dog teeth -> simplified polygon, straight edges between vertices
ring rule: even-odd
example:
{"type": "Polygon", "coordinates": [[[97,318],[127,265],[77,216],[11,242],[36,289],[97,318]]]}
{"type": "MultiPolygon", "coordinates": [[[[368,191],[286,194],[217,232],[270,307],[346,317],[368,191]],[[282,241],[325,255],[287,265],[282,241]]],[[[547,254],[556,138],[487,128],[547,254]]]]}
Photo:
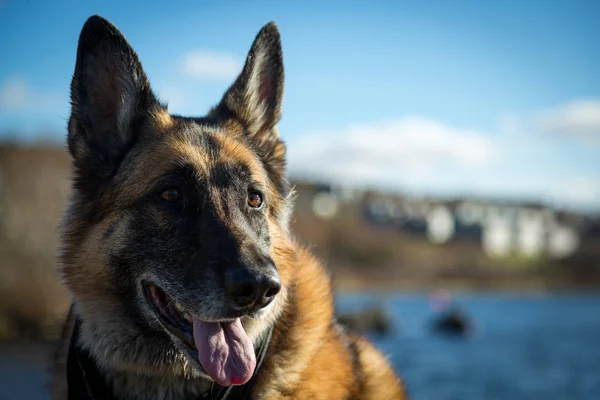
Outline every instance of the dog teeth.
{"type": "Polygon", "coordinates": [[[191,323],[193,323],[192,317],[190,313],[188,312],[184,312],[183,315],[186,320],[191,323]]]}
{"type": "Polygon", "coordinates": [[[192,315],[189,312],[185,311],[185,310],[182,304],[178,302],[175,302],[174,305],[176,310],[182,315],[184,319],[190,323],[193,323],[192,315]]]}

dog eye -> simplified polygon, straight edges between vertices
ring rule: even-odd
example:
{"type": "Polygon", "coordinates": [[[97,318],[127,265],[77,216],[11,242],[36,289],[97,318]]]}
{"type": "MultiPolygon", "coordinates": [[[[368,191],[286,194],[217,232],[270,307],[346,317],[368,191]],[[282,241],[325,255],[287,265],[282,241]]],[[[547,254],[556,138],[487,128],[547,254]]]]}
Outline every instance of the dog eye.
{"type": "Polygon", "coordinates": [[[251,192],[248,196],[248,205],[253,208],[258,208],[262,205],[263,201],[262,197],[259,193],[255,192],[251,192]]]}
{"type": "Polygon", "coordinates": [[[179,191],[177,189],[173,188],[168,188],[170,189],[164,190],[161,194],[161,198],[166,201],[170,202],[174,202],[180,200],[181,196],[179,191]]]}

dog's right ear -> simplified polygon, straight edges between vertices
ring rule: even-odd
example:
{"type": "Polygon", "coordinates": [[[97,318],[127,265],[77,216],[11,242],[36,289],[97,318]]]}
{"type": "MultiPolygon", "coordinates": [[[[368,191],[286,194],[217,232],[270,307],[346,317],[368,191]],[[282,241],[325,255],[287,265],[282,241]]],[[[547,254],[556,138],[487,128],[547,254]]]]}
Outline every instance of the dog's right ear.
{"type": "Polygon", "coordinates": [[[92,16],[85,23],[79,37],[75,70],[71,85],[71,114],[69,122],[68,143],[69,150],[76,163],[87,169],[91,166],[106,170],[112,170],[134,142],[141,123],[155,110],[161,107],[152,92],[150,86],[137,55],[117,28],[102,17],[92,16]]]}

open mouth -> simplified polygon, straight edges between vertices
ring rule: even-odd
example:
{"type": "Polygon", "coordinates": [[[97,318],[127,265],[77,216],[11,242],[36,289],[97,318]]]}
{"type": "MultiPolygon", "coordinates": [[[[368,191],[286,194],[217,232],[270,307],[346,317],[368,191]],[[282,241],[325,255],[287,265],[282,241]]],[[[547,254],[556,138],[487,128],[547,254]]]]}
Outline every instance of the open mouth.
{"type": "Polygon", "coordinates": [[[193,318],[191,314],[185,310],[181,303],[177,302],[161,289],[155,285],[147,283],[144,288],[146,299],[152,307],[162,326],[169,332],[175,336],[180,340],[196,349],[193,337],[193,318]]]}
{"type": "Polygon", "coordinates": [[[185,310],[182,305],[157,286],[151,283],[144,283],[144,295],[164,329],[185,344],[191,347],[192,353],[197,351],[198,359],[204,370],[216,383],[222,386],[239,385],[246,383],[253,375],[256,364],[256,358],[253,343],[246,333],[239,318],[227,321],[210,322],[198,318],[193,314],[185,310]]]}

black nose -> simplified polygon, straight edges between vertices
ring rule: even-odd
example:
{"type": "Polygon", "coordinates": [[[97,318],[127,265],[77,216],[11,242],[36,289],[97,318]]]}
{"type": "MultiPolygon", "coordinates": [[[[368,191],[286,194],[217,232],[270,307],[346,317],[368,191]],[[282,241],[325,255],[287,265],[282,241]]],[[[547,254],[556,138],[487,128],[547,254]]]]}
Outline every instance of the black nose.
{"type": "Polygon", "coordinates": [[[260,308],[267,306],[275,297],[281,288],[279,277],[275,267],[271,267],[266,271],[256,271],[242,267],[236,267],[228,270],[225,275],[225,284],[228,294],[236,306],[245,308],[253,306],[260,308]]]}

